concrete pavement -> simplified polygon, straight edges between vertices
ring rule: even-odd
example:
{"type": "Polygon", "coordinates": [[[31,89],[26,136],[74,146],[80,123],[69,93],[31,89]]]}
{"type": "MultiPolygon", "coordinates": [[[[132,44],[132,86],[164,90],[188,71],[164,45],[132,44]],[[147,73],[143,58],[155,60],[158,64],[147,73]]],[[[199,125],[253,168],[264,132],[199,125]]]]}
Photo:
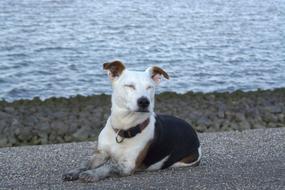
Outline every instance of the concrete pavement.
{"type": "Polygon", "coordinates": [[[199,134],[202,143],[203,157],[200,166],[192,168],[178,168],[155,172],[146,172],[138,173],[132,176],[120,178],[110,178],[97,183],[65,182],[61,180],[62,173],[79,165],[87,156],[91,154],[94,143],[90,142],[51,145],[31,146],[0,149],[0,189],[220,189],[281,189],[285,189],[285,128],[274,128],[268,129],[247,130],[242,132],[224,132],[199,134]]]}

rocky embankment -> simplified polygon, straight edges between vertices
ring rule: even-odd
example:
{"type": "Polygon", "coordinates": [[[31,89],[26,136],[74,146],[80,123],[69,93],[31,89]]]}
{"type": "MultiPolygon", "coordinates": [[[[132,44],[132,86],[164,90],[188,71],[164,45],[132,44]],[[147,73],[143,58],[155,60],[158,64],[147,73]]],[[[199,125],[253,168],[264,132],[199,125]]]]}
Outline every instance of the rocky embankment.
{"type": "MultiPolygon", "coordinates": [[[[37,98],[30,100],[21,100],[10,103],[4,101],[0,101],[0,147],[33,144],[40,144],[59,143],[75,141],[80,141],[96,139],[100,130],[104,125],[110,113],[110,95],[95,95],[87,97],[79,96],[68,98],[51,98],[43,101],[37,98]]],[[[179,94],[167,92],[160,94],[156,96],[156,112],[174,115],[184,119],[191,123],[198,132],[206,132],[250,129],[261,128],[285,127],[285,88],[271,90],[262,90],[251,92],[246,92],[238,91],[231,93],[197,93],[189,92],[185,94],[179,94]]]]}

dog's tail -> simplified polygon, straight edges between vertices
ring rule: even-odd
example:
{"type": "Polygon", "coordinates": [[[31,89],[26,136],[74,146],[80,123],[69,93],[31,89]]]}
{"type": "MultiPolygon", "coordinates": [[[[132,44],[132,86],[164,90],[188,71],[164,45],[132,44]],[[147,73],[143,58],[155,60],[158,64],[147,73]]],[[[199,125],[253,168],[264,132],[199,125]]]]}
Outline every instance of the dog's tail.
{"type": "Polygon", "coordinates": [[[201,163],[200,162],[202,155],[201,146],[199,146],[198,151],[198,155],[199,155],[196,161],[189,163],[188,167],[189,166],[197,166],[201,163]]]}
{"type": "Polygon", "coordinates": [[[201,147],[199,147],[198,150],[198,157],[195,161],[188,163],[181,162],[177,162],[170,167],[186,167],[193,166],[191,167],[197,166],[201,163],[200,162],[202,155],[201,147]]]}

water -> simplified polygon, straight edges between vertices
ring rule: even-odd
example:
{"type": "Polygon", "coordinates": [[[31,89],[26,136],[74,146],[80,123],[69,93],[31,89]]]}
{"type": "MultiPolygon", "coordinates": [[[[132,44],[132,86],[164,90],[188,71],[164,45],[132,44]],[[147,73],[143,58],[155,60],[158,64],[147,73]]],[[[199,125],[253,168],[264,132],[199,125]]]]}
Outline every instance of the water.
{"type": "Polygon", "coordinates": [[[163,82],[158,91],[174,91],[182,93],[190,90],[207,92],[212,91],[254,90],[258,88],[266,89],[285,86],[285,0],[279,0],[144,0],[123,1],[111,0],[24,0],[18,1],[0,0],[0,97],[11,101],[22,98],[61,96],[88,95],[111,92],[110,84],[105,73],[102,69],[102,63],[115,59],[120,59],[126,62],[127,67],[142,70],[151,65],[157,65],[162,67],[171,75],[171,80],[163,82]]]}

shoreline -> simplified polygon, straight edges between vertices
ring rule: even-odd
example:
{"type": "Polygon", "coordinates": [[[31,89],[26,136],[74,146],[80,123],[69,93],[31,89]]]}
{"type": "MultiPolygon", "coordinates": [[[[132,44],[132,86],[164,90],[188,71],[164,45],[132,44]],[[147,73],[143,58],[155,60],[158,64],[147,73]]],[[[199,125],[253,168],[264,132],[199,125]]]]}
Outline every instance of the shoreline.
{"type": "MultiPolygon", "coordinates": [[[[285,87],[280,87],[276,86],[278,87],[266,88],[262,88],[246,89],[242,89],[228,90],[230,91],[224,90],[204,91],[195,91],[191,90],[183,92],[179,91],[163,91],[159,92],[154,96],[158,96],[161,94],[169,94],[173,93],[179,95],[184,95],[189,93],[194,94],[232,94],[238,92],[247,93],[263,91],[272,91],[285,89],[285,87]]],[[[3,103],[13,103],[27,101],[41,101],[43,102],[50,99],[72,99],[78,97],[84,97],[103,96],[111,96],[111,93],[96,93],[92,94],[79,94],[63,96],[52,96],[44,97],[36,96],[29,98],[21,98],[11,99],[9,98],[5,99],[4,97],[0,98],[0,104],[3,103]]]]}
{"type": "MultiPolygon", "coordinates": [[[[31,100],[17,100],[12,102],[0,101],[0,147],[27,145],[47,144],[84,141],[89,140],[95,140],[100,130],[105,124],[110,112],[110,95],[102,94],[101,95],[85,96],[78,96],[67,98],[60,97],[58,98],[53,97],[43,100],[39,98],[35,98],[31,100]]],[[[285,127],[285,88],[279,88],[275,89],[251,91],[217,92],[204,93],[200,92],[189,92],[182,94],[178,94],[174,92],[162,92],[156,96],[156,103],[155,112],[160,113],[174,115],[187,121],[199,132],[231,131],[229,130],[240,131],[248,129],[267,128],[285,127]]]]}

